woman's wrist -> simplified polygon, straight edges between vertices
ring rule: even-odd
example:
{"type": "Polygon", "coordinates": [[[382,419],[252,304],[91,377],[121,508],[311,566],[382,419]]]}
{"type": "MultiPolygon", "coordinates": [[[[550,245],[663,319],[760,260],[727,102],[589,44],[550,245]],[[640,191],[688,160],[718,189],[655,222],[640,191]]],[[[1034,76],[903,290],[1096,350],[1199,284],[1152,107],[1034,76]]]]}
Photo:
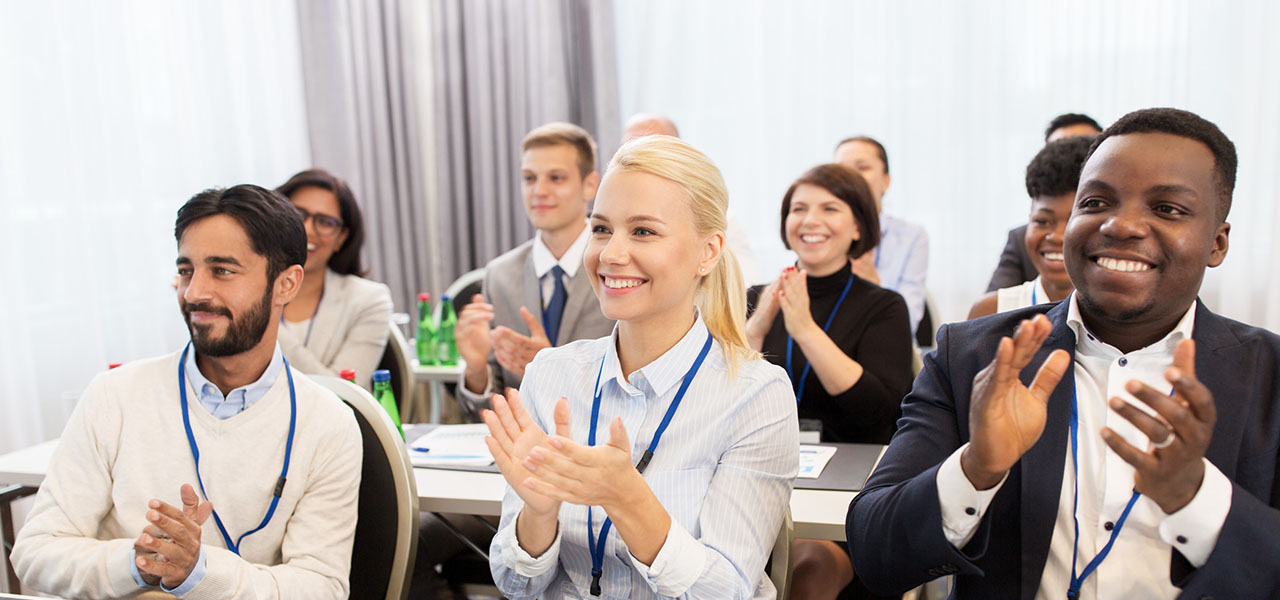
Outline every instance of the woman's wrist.
{"type": "Polygon", "coordinates": [[[516,527],[517,542],[523,550],[536,559],[548,550],[554,542],[558,531],[558,505],[555,511],[543,512],[536,511],[525,505],[517,516],[516,527]]]}

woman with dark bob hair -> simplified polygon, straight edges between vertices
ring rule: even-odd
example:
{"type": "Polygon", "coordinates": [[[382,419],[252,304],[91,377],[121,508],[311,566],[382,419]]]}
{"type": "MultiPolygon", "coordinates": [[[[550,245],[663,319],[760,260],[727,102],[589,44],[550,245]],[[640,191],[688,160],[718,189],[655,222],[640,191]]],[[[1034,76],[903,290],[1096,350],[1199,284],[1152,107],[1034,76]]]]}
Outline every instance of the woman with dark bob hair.
{"type": "MultiPolygon", "coordinates": [[[[785,269],[774,282],[748,291],[749,317],[746,328],[749,345],[763,353],[766,359],[786,369],[796,392],[799,418],[820,420],[822,441],[854,443],[888,443],[894,431],[901,400],[911,387],[912,342],[907,306],[901,295],[859,278],[852,272],[851,261],[874,249],[879,240],[880,227],[874,198],[866,181],[856,171],[839,164],[825,164],[812,168],[790,186],[782,199],[780,231],[784,244],[796,253],[796,265],[785,269]]],[[[799,598],[834,598],[853,578],[852,564],[845,549],[832,542],[797,540],[793,596],[799,598]]]]}
{"type": "Polygon", "coordinates": [[[354,369],[359,384],[369,387],[372,375],[384,352],[388,338],[392,302],[389,288],[384,284],[364,279],[360,256],[364,233],[360,209],[351,190],[345,181],[321,169],[311,169],[296,174],[275,190],[289,199],[303,220],[307,236],[307,255],[302,286],[296,298],[285,307],[278,340],[282,352],[294,367],[306,373],[336,375],[345,369],[354,369]]]}

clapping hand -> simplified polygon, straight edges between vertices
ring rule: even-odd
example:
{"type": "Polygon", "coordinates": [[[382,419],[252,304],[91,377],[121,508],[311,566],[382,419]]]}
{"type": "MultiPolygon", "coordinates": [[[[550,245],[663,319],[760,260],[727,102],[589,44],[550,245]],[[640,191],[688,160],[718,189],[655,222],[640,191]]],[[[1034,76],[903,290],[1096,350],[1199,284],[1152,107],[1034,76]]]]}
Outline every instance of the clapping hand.
{"type": "Polygon", "coordinates": [[[136,564],[143,580],[152,585],[159,583],[171,588],[181,585],[189,576],[200,556],[201,527],[213,511],[212,503],[206,501],[201,503],[192,486],[185,484],[179,489],[183,506],[181,510],[154,498],[148,503],[149,509],[145,515],[149,523],[135,542],[136,564]]]}
{"type": "Polygon", "coordinates": [[[1005,474],[1039,438],[1045,426],[1048,398],[1070,366],[1070,356],[1064,349],[1053,352],[1040,367],[1030,387],[1021,382],[1019,374],[1030,362],[1052,330],[1052,325],[1043,314],[1020,323],[1012,339],[1003,336],[994,360],[975,376],[970,405],[970,444],[960,458],[964,473],[977,489],[989,489],[997,484],[1005,474]]]}

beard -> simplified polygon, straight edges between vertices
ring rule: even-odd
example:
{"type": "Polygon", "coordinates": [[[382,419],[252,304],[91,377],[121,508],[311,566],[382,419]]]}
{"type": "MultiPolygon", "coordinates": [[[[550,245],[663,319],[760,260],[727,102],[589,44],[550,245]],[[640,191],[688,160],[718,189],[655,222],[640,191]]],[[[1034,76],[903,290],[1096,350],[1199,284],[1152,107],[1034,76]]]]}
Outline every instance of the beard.
{"type": "Polygon", "coordinates": [[[184,303],[181,308],[184,319],[187,324],[192,343],[197,353],[204,356],[219,357],[231,356],[248,351],[260,342],[269,324],[271,314],[272,290],[269,285],[260,302],[236,319],[226,307],[203,303],[184,303]],[[211,331],[212,325],[195,325],[191,323],[190,313],[195,311],[213,313],[227,317],[230,321],[226,333],[219,338],[212,337],[211,331]]]}

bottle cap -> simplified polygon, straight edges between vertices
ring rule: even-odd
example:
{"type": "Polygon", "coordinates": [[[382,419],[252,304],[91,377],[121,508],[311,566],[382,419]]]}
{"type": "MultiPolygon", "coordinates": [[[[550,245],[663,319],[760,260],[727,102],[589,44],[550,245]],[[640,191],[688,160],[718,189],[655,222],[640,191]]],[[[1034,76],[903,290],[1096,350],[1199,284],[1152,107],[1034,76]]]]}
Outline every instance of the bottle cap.
{"type": "Polygon", "coordinates": [[[390,382],[390,371],[385,369],[374,370],[373,377],[373,382],[390,382]]]}
{"type": "Polygon", "coordinates": [[[425,302],[430,300],[430,294],[425,292],[421,292],[423,293],[419,293],[417,297],[419,302],[425,302]]]}
{"type": "Polygon", "coordinates": [[[449,295],[442,295],[440,299],[441,302],[450,302],[451,299],[449,295]]]}
{"type": "Polygon", "coordinates": [[[111,363],[107,366],[109,370],[114,369],[121,366],[123,364],[121,363],[111,363]]]}
{"type": "Polygon", "coordinates": [[[354,381],[356,377],[355,370],[351,369],[345,369],[340,372],[340,378],[346,380],[350,381],[354,381]]]}

